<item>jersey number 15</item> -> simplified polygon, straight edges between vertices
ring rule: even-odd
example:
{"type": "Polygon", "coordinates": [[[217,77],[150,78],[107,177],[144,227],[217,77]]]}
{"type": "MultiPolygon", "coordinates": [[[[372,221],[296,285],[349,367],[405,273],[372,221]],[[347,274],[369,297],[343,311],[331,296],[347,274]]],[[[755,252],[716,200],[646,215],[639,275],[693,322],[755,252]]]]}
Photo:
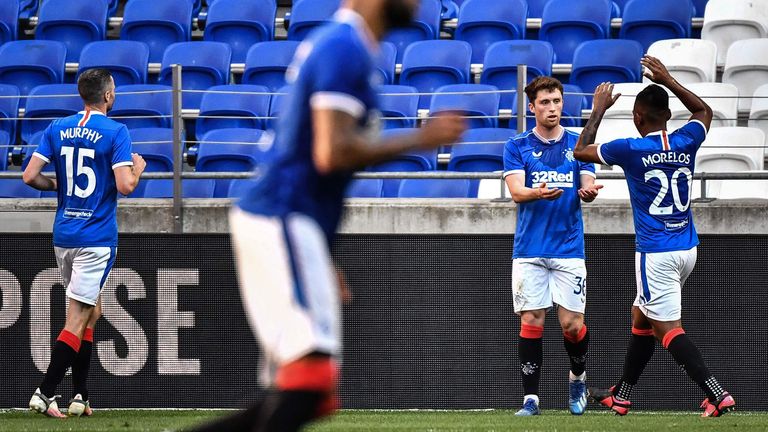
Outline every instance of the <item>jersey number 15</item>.
{"type": "Polygon", "coordinates": [[[80,198],[87,198],[93,193],[96,187],[96,175],[92,168],[84,164],[84,158],[95,159],[95,149],[80,148],[77,152],[77,170],[74,169],[75,147],[67,146],[62,146],[61,151],[61,155],[65,157],[67,196],[72,196],[74,189],[74,194],[80,198]],[[85,190],[76,185],[74,180],[81,175],[85,175],[87,179],[85,190]]]}

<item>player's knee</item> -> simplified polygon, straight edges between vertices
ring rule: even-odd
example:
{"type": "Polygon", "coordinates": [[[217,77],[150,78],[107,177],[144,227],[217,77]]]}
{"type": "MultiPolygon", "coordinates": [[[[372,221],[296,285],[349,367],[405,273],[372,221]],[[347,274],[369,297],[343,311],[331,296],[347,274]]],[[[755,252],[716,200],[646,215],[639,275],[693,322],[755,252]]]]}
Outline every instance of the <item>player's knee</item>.
{"type": "Polygon", "coordinates": [[[578,338],[583,329],[584,325],[583,319],[579,317],[569,317],[571,318],[564,319],[560,322],[563,333],[568,337],[574,339],[578,338]]]}
{"type": "Polygon", "coordinates": [[[285,364],[278,370],[276,380],[276,387],[281,390],[286,391],[308,391],[326,393],[335,392],[338,379],[338,365],[331,357],[305,357],[298,360],[285,364]]]}

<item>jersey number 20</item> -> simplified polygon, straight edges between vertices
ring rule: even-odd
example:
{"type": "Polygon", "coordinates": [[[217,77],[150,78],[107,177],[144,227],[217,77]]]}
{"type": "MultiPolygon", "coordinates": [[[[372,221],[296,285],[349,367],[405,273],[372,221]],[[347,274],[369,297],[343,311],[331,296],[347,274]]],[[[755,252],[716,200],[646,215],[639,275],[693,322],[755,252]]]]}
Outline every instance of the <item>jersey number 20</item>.
{"type": "Polygon", "coordinates": [[[96,185],[96,175],[92,168],[84,164],[84,158],[95,159],[95,149],[80,148],[77,154],[77,171],[74,170],[75,147],[67,146],[62,146],[61,151],[61,155],[65,157],[67,190],[66,191],[66,196],[72,196],[74,188],[74,194],[80,198],[87,198],[94,192],[96,185]],[[85,190],[76,185],[74,180],[81,175],[85,175],[87,179],[85,190]]]}
{"type": "MultiPolygon", "coordinates": [[[[672,174],[671,181],[674,205],[679,212],[684,212],[689,208],[691,199],[691,191],[692,175],[690,170],[685,167],[681,167],[672,174]],[[678,178],[683,174],[687,183],[688,194],[687,201],[684,205],[681,201],[680,192],[678,186],[678,178]]],[[[649,208],[650,215],[670,215],[673,211],[673,205],[662,207],[660,206],[670,188],[670,181],[664,171],[658,169],[654,169],[645,173],[644,178],[646,182],[653,178],[659,179],[660,185],[660,190],[649,208]]]]}

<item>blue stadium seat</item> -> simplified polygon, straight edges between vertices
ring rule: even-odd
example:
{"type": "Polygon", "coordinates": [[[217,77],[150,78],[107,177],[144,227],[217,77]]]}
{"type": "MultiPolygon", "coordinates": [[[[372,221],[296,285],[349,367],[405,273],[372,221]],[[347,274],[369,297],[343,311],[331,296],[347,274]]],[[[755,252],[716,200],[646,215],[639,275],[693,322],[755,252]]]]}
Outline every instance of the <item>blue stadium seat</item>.
{"type": "Polygon", "coordinates": [[[468,198],[470,195],[470,182],[466,179],[403,179],[400,184],[398,193],[398,197],[403,198],[468,198]]]}
{"type": "Polygon", "coordinates": [[[27,185],[20,179],[0,179],[0,198],[41,198],[41,191],[33,188],[27,185]]]}
{"type": "Polygon", "coordinates": [[[486,51],[493,43],[514,39],[524,39],[526,32],[527,4],[525,0],[468,0],[462,6],[459,13],[458,24],[454,37],[455,39],[469,42],[472,48],[472,63],[483,63],[486,51]]]}
{"type": "Polygon", "coordinates": [[[227,193],[227,197],[232,198],[240,198],[254,185],[254,181],[251,179],[233,179],[230,183],[229,188],[227,193]]]}
{"type": "MultiPolygon", "coordinates": [[[[640,82],[642,77],[640,60],[644,52],[642,47],[638,42],[629,40],[595,40],[582,43],[574,52],[573,65],[569,83],[577,85],[586,93],[593,93],[598,84],[605,81],[616,83],[629,82],[640,82]]],[[[591,102],[591,97],[586,98],[591,102]]]]}
{"type": "Polygon", "coordinates": [[[53,120],[44,120],[47,118],[56,118],[70,116],[84,109],[83,102],[79,96],[76,84],[49,84],[36,87],[30,92],[29,96],[62,95],[58,97],[33,97],[28,100],[25,111],[24,118],[21,122],[21,138],[25,143],[30,144],[33,135],[44,130],[53,120]]]}
{"type": "Polygon", "coordinates": [[[293,41],[270,41],[254,44],[249,50],[246,58],[245,69],[242,78],[242,84],[254,84],[263,85],[274,91],[286,84],[285,77],[285,72],[292,61],[299,42],[293,41]]]}
{"type": "MultiPolygon", "coordinates": [[[[183,90],[205,90],[213,86],[227,84],[230,77],[231,50],[228,44],[218,42],[186,42],[174,43],[167,48],[164,54],[159,79],[159,84],[172,85],[172,65],[177,64],[182,65],[182,84],[183,90]]],[[[202,93],[182,93],[182,107],[186,109],[198,109],[202,98],[202,93]]]]}
{"type": "Polygon", "coordinates": [[[11,151],[11,139],[8,133],[4,130],[0,130],[0,171],[4,171],[8,169],[9,155],[11,151]]]}
{"type": "Polygon", "coordinates": [[[704,17],[704,14],[708,0],[693,0],[694,12],[694,17],[704,17]]]}
{"type": "Polygon", "coordinates": [[[289,28],[287,34],[288,40],[301,41],[315,28],[331,20],[333,15],[340,6],[340,0],[296,0],[293,4],[291,12],[289,28]]]}
{"type": "Polygon", "coordinates": [[[546,5],[550,0],[527,0],[528,10],[528,17],[533,18],[542,18],[544,9],[546,5]]]}
{"type": "Polygon", "coordinates": [[[117,86],[136,84],[145,84],[147,79],[149,56],[149,47],[143,42],[123,40],[111,40],[109,41],[99,41],[90,43],[83,47],[80,57],[78,69],[78,75],[86,70],[94,68],[105,68],[110,71],[117,86]]]}
{"type": "Polygon", "coordinates": [[[382,79],[382,84],[394,84],[395,76],[397,49],[393,43],[384,41],[380,43],[379,48],[380,48],[376,66],[377,70],[380,74],[382,79]]]}
{"type": "MultiPolygon", "coordinates": [[[[470,78],[471,48],[467,42],[451,40],[416,41],[407,47],[403,59],[403,64],[399,84],[416,87],[420,92],[433,92],[440,86],[451,84],[469,83],[470,78]]],[[[420,96],[419,108],[425,108],[429,106],[430,96],[420,96]]]]}
{"type": "Polygon", "coordinates": [[[582,89],[578,86],[570,84],[563,84],[563,105],[562,116],[560,124],[564,127],[582,127],[581,113],[582,109],[590,108],[587,104],[587,99],[584,95],[574,94],[572,93],[583,93],[582,89]],[[575,117],[573,118],[565,118],[567,117],[575,117]]]}
{"type": "Polygon", "coordinates": [[[255,43],[272,40],[274,36],[274,25],[276,14],[276,5],[275,0],[220,0],[209,7],[204,35],[204,41],[215,41],[228,43],[232,49],[232,61],[236,63],[244,63],[249,48],[255,43]]]}
{"type": "Polygon", "coordinates": [[[410,86],[396,85],[383,85],[378,88],[379,98],[379,109],[382,113],[382,117],[397,117],[397,119],[390,119],[382,120],[383,129],[406,128],[412,128],[416,127],[416,118],[418,115],[418,103],[419,99],[416,88],[410,86]],[[405,95],[398,95],[401,93],[405,95]]]}
{"type": "Polygon", "coordinates": [[[5,0],[0,2],[0,44],[17,39],[18,35],[18,30],[19,4],[18,0],[5,0]]]}
{"type": "Polygon", "coordinates": [[[460,2],[456,2],[451,0],[441,0],[441,14],[440,16],[441,20],[447,20],[454,19],[458,17],[460,2]]]}
{"type": "Polygon", "coordinates": [[[88,43],[105,39],[108,8],[107,0],[44,0],[40,8],[38,25],[35,30],[35,39],[56,40],[64,43],[67,47],[66,62],[79,62],[81,50],[88,43]]]}
{"type": "Polygon", "coordinates": [[[393,43],[397,49],[397,55],[396,60],[398,63],[402,62],[405,48],[412,43],[418,41],[439,39],[440,33],[440,27],[441,5],[440,0],[421,0],[417,13],[412,22],[408,26],[391,30],[385,35],[383,40],[393,43]]]}
{"type": "Polygon", "coordinates": [[[286,100],[290,88],[289,84],[278,89],[272,97],[270,103],[269,116],[270,118],[267,123],[267,129],[275,129],[280,112],[283,111],[282,103],[286,100]]]}
{"type": "Polygon", "coordinates": [[[168,172],[173,171],[173,129],[169,128],[138,128],[129,130],[132,143],[133,151],[141,155],[147,163],[145,171],[150,172],[168,172]]]}
{"type": "Polygon", "coordinates": [[[109,17],[113,17],[116,15],[120,1],[121,0],[109,0],[108,3],[108,15],[109,17]]]}
{"type": "Polygon", "coordinates": [[[499,95],[497,87],[483,84],[455,84],[440,87],[436,90],[437,94],[433,96],[429,107],[430,115],[446,111],[459,111],[466,116],[479,118],[467,118],[467,128],[494,128],[498,126],[499,95]],[[465,94],[445,94],[447,93],[467,93],[465,94]],[[469,93],[471,92],[485,92],[483,93],[469,93]]]}
{"type": "Polygon", "coordinates": [[[347,189],[345,195],[348,198],[380,198],[382,195],[384,183],[382,179],[353,179],[347,189]]]}
{"type": "Polygon", "coordinates": [[[38,10],[39,4],[39,0],[19,0],[19,19],[27,19],[36,15],[38,10]]]}
{"type": "MultiPolygon", "coordinates": [[[[18,87],[21,95],[27,95],[34,87],[44,84],[62,83],[65,71],[66,47],[63,43],[56,41],[32,40],[11,41],[0,46],[0,83],[13,84],[18,87]]],[[[24,107],[26,100],[20,98],[20,106],[24,107]]]]}
{"type": "MultiPolygon", "coordinates": [[[[129,132],[132,142],[132,151],[141,155],[146,162],[146,172],[173,172],[173,129],[167,128],[139,128],[137,129],[130,129],[129,132]]],[[[146,181],[140,181],[136,188],[130,197],[142,197],[146,188],[146,181]]]]}
{"type": "Polygon", "coordinates": [[[612,6],[608,0],[550,0],[544,8],[542,19],[542,26],[539,33],[539,39],[550,42],[555,49],[555,63],[571,63],[575,50],[581,42],[607,38],[610,36],[610,25],[612,6]]]}
{"type": "Polygon", "coordinates": [[[140,84],[138,85],[125,85],[116,88],[116,97],[114,105],[110,113],[111,118],[126,125],[128,129],[145,128],[172,128],[172,95],[170,86],[151,84],[140,84]],[[131,116],[144,117],[149,118],[120,118],[131,116]],[[123,94],[125,93],[137,93],[135,94],[123,94]]]}
{"type": "Polygon", "coordinates": [[[0,130],[6,133],[11,141],[12,145],[15,141],[17,120],[6,120],[9,119],[14,119],[18,117],[19,97],[19,89],[15,85],[7,84],[0,84],[0,130]]]}
{"type": "MultiPolygon", "coordinates": [[[[517,64],[524,64],[528,65],[526,82],[530,82],[534,78],[540,76],[551,76],[554,57],[554,51],[551,44],[543,41],[524,40],[504,41],[495,43],[489,47],[485,57],[483,70],[480,83],[493,85],[504,90],[516,89],[517,83],[517,64]]],[[[513,93],[502,93],[500,106],[507,109],[511,107],[514,97],[513,93]]]]}
{"type": "MultiPolygon", "coordinates": [[[[197,150],[197,161],[194,169],[199,172],[221,172],[230,171],[241,172],[254,170],[258,164],[263,162],[266,154],[263,146],[259,144],[262,140],[263,131],[255,129],[230,128],[212,130],[203,136],[197,150]]],[[[217,179],[214,197],[227,197],[231,179],[217,179]]]]}
{"type": "Polygon", "coordinates": [[[162,61],[165,50],[170,45],[177,42],[189,41],[191,36],[192,6],[188,0],[131,0],[125,6],[123,21],[119,39],[141,41],[147,43],[150,49],[149,62],[158,63],[162,61]]]}
{"type": "Polygon", "coordinates": [[[516,131],[511,129],[497,128],[479,128],[477,129],[468,129],[462,137],[460,144],[453,144],[451,151],[451,157],[447,169],[451,171],[469,172],[496,171],[503,170],[503,159],[504,145],[508,140],[516,135],[516,131]]]}
{"type": "Polygon", "coordinates": [[[193,17],[197,17],[202,8],[202,0],[188,0],[192,6],[192,15],[193,17]]]}
{"type": "Polygon", "coordinates": [[[208,132],[215,129],[234,128],[266,129],[267,122],[264,117],[268,117],[271,96],[267,94],[270,90],[263,86],[242,84],[240,85],[224,85],[211,87],[209,91],[228,92],[237,92],[237,94],[231,93],[205,93],[202,98],[199,115],[195,127],[195,133],[198,140],[208,132]],[[262,117],[257,119],[245,118],[230,118],[235,117],[262,117]],[[226,117],[228,118],[204,118],[204,117],[226,117]],[[247,94],[249,93],[263,93],[261,94],[247,94]]]}
{"type": "MultiPolygon", "coordinates": [[[[390,172],[431,171],[437,169],[437,161],[438,149],[427,151],[414,151],[403,153],[391,160],[374,165],[368,168],[369,171],[378,172],[390,172]]],[[[382,197],[397,197],[398,190],[401,180],[399,179],[386,179],[384,182],[382,197]]],[[[415,129],[405,129],[387,129],[382,131],[381,135],[382,139],[404,134],[413,133],[415,129]]]]}
{"type": "Polygon", "coordinates": [[[624,39],[637,40],[643,47],[645,52],[654,41],[669,39],[688,38],[691,34],[691,22],[693,7],[689,0],[630,0],[625,7],[622,18],[622,23],[619,33],[619,38],[624,39]]]}
{"type": "MultiPolygon", "coordinates": [[[[184,179],[182,182],[182,198],[214,198],[215,181],[211,179],[184,179]]],[[[144,181],[146,182],[143,198],[173,198],[173,180],[152,179],[144,181]]],[[[132,197],[136,195],[135,192],[132,197]]]]}

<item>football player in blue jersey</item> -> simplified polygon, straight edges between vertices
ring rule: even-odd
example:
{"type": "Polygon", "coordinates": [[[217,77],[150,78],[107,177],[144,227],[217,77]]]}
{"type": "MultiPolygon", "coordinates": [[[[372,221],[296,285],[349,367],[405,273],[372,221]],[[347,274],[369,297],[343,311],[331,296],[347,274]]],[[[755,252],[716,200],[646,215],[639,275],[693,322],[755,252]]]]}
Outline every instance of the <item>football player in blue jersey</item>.
{"type": "Polygon", "coordinates": [[[681,291],[696,262],[698,239],[691,209],[692,176],[697,151],[705,139],[713,116],[711,108],[700,98],[677,82],[658,59],[647,55],[640,61],[647,69],[645,76],[654,82],[636,96],[633,112],[633,121],[642,138],[619,139],[603,144],[594,144],[597,131],[604,114],[621,95],[612,95],[613,84],[601,83],[595,91],[592,114],[581,135],[574,154],[578,160],[621,166],[625,172],[633,212],[636,235],[636,257],[635,264],[637,293],[632,310],[632,333],[626,355],[623,375],[617,384],[609,389],[589,389],[592,398],[621,415],[626,415],[631,406],[630,399],[632,389],[654,352],[655,338],[659,340],[689,377],[699,385],[707,396],[702,405],[704,417],[717,417],[735,408],[735,402],[709,371],[700,352],[683,330],[681,320],[681,291]],[[692,114],[688,123],[675,131],[668,133],[666,123],[671,117],[668,92],[657,84],[663,85],[677,97],[692,114]]]}
{"type": "Polygon", "coordinates": [[[127,195],[133,192],[146,165],[142,157],[131,152],[131,142],[126,126],[105,117],[115,101],[115,83],[107,69],[91,69],[82,73],[78,80],[78,91],[86,106],[81,113],[53,121],[45,130],[40,143],[23,174],[24,182],[38,190],[57,190],[58,204],[53,230],[53,240],[56,258],[66,290],[68,305],[65,325],[52,349],[51,358],[45,377],[29,402],[30,409],[54,417],[62,417],[54,393],[68,368],[72,367],[73,393],[68,412],[70,416],[91,415],[87,384],[93,341],[93,329],[101,313],[100,292],[106,281],[116,257],[118,228],[116,216],[117,194],[127,195]],[[42,174],[43,166],[52,162],[56,173],[55,180],[42,174]]]}
{"type": "Polygon", "coordinates": [[[512,279],[514,309],[521,319],[519,346],[519,356],[524,395],[522,408],[515,414],[520,416],[539,415],[538,393],[543,354],[542,338],[546,313],[554,304],[558,305],[558,317],[563,331],[565,348],[570,359],[569,386],[569,411],[577,416],[583,413],[587,404],[586,369],[589,334],[584,321],[586,298],[586,276],[583,227],[580,201],[590,202],[595,199],[601,186],[595,184],[595,168],[593,163],[583,163],[574,159],[573,150],[579,136],[560,125],[563,102],[563,87],[559,81],[550,77],[537,77],[525,88],[530,110],[535,116],[537,126],[509,140],[505,145],[504,160],[504,177],[517,206],[517,222],[514,240],[512,279]]]}
{"type": "Polygon", "coordinates": [[[333,413],[337,405],[336,394],[341,338],[339,295],[344,283],[331,261],[330,250],[342,212],[345,189],[354,171],[409,150],[432,149],[458,140],[465,128],[464,120],[454,114],[435,117],[411,134],[378,140],[378,121],[375,62],[379,41],[389,29],[409,24],[419,0],[345,0],[331,23],[312,33],[298,48],[286,75],[292,87],[285,100],[264,172],[242,197],[229,215],[243,304],[252,329],[260,342],[267,369],[275,371],[265,397],[249,409],[200,429],[206,431],[295,431],[314,419],[333,413]]]}

